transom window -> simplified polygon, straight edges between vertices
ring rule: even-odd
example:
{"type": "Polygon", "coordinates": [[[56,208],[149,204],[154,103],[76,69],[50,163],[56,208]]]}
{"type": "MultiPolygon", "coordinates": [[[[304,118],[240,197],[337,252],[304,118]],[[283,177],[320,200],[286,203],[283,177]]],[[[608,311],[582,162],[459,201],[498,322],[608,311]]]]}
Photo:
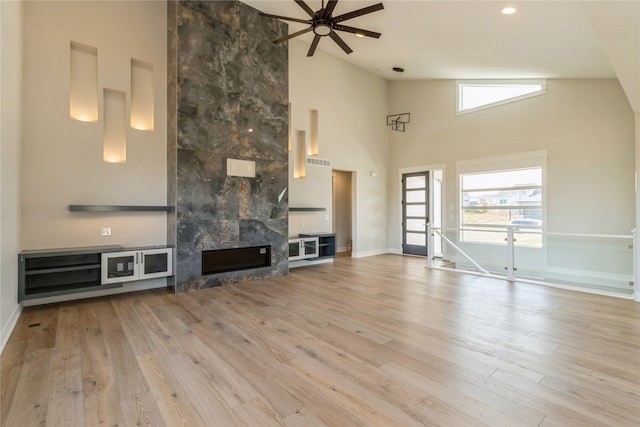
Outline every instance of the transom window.
{"type": "Polygon", "coordinates": [[[466,113],[524,99],[546,93],[546,80],[542,79],[535,80],[492,80],[458,81],[457,84],[458,95],[457,110],[458,114],[466,113]]]}

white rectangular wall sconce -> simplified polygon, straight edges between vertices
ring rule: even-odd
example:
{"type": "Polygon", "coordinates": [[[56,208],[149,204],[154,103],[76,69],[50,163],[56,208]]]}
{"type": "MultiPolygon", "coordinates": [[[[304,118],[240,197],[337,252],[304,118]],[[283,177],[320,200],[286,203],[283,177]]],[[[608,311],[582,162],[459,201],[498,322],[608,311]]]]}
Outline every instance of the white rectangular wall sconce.
{"type": "Polygon", "coordinates": [[[235,159],[227,158],[227,176],[234,176],[255,178],[255,162],[251,161],[235,159]]]}
{"type": "Polygon", "coordinates": [[[153,79],[153,65],[133,58],[131,60],[131,95],[130,118],[130,126],[134,129],[146,131],[153,131],[154,127],[154,102],[153,79]]]}
{"type": "Polygon", "coordinates": [[[80,121],[87,122],[97,122],[99,118],[97,76],[97,48],[70,41],[70,118],[80,121]]]}
{"type": "Polygon", "coordinates": [[[288,151],[291,152],[293,144],[292,139],[292,133],[291,110],[292,108],[291,103],[288,103],[288,151]]]}
{"type": "Polygon", "coordinates": [[[108,163],[126,163],[126,96],[124,92],[111,89],[105,88],[103,93],[104,113],[103,144],[103,160],[108,163]]]}
{"type": "Polygon", "coordinates": [[[294,178],[305,178],[306,174],[306,136],[304,130],[296,130],[295,152],[294,163],[294,178]]]}
{"type": "Polygon", "coordinates": [[[309,144],[307,148],[307,155],[312,156],[317,156],[319,153],[319,145],[318,138],[319,140],[318,119],[318,110],[314,109],[310,109],[310,129],[309,144]]]}

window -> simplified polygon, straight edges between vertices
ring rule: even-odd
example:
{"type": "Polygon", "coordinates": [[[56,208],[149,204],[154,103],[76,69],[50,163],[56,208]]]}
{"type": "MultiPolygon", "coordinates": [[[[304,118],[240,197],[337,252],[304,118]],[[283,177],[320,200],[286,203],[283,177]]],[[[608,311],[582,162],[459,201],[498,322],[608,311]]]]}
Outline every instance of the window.
{"type": "Polygon", "coordinates": [[[542,232],[544,205],[543,189],[544,177],[544,158],[535,153],[528,159],[526,154],[517,159],[500,161],[494,159],[485,163],[479,162],[459,162],[458,169],[460,188],[460,205],[461,241],[468,242],[505,244],[506,226],[513,225],[523,232],[535,232],[533,233],[518,233],[516,245],[542,247],[542,236],[536,232],[542,232]]]}
{"type": "Polygon", "coordinates": [[[462,114],[536,96],[546,93],[546,80],[541,79],[537,80],[491,80],[469,81],[461,81],[457,82],[458,95],[457,110],[458,114],[462,114]]]}

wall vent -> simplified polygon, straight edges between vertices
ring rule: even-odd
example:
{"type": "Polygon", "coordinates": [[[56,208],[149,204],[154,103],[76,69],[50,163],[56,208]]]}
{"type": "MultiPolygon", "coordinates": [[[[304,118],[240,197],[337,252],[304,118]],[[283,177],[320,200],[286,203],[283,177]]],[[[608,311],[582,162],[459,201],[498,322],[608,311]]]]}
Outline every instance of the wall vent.
{"type": "Polygon", "coordinates": [[[327,167],[331,167],[331,160],[322,159],[307,157],[306,160],[307,165],[318,166],[327,167]]]}

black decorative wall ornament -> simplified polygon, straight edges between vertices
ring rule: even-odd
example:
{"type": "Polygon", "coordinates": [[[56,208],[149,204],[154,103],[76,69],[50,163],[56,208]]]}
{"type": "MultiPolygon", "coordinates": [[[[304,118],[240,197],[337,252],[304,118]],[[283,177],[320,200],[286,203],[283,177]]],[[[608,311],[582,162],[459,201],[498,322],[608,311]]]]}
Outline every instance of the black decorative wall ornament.
{"type": "Polygon", "coordinates": [[[399,114],[387,115],[387,126],[390,126],[393,131],[405,132],[405,124],[410,122],[410,113],[403,113],[399,114]]]}

